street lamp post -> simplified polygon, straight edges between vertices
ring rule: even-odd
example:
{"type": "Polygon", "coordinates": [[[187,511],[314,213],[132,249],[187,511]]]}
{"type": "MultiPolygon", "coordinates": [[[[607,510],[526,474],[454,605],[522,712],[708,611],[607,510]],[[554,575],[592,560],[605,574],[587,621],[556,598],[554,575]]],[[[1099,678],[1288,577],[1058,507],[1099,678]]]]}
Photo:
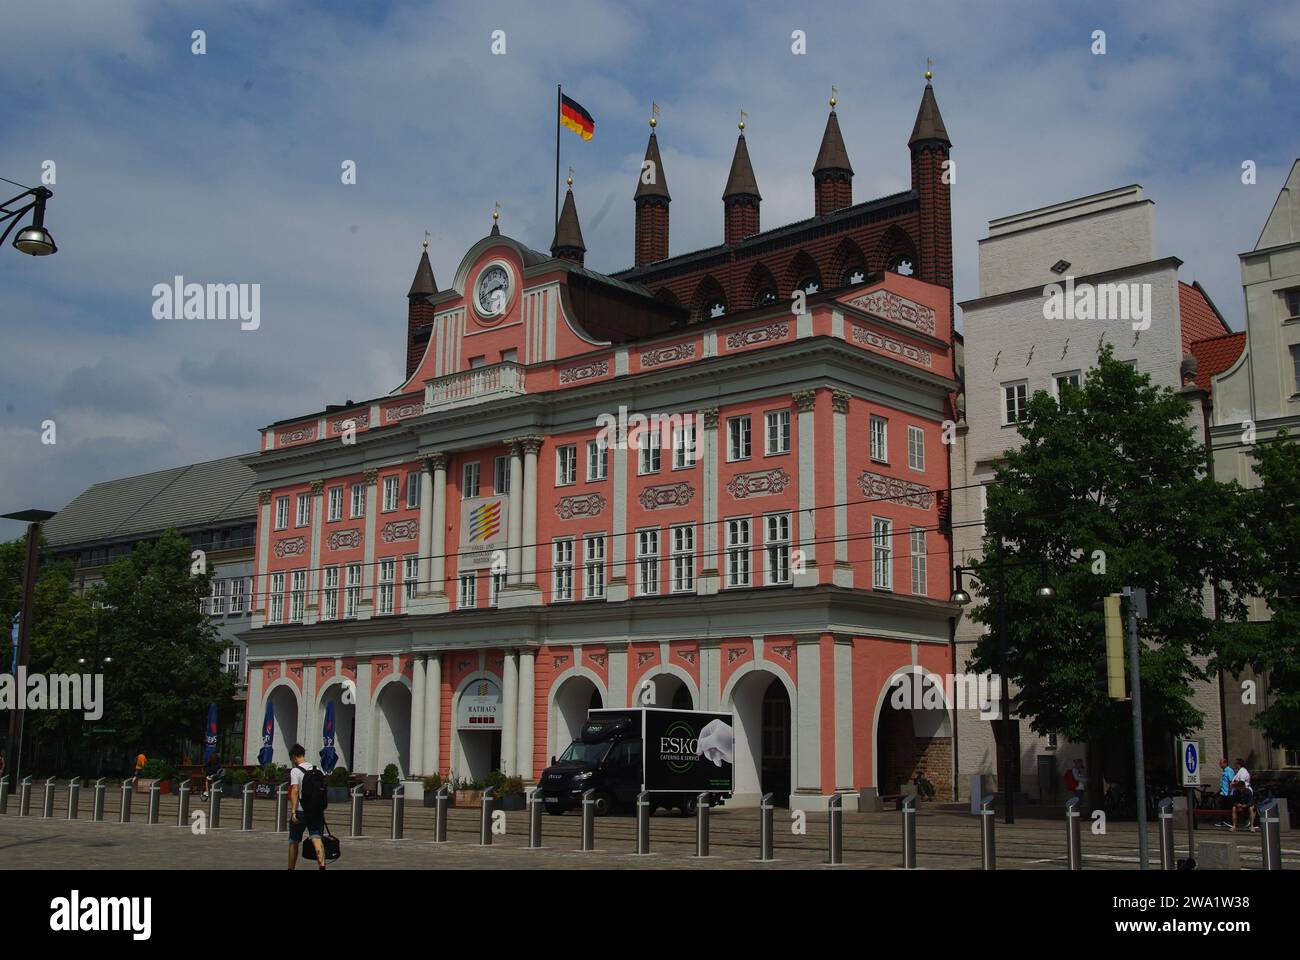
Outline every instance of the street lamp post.
{"type": "MultiPolygon", "coordinates": [[[[1004,824],[1015,823],[1013,782],[1018,781],[1019,759],[1019,730],[1011,715],[1010,687],[1007,668],[1009,656],[1008,649],[1006,601],[1006,571],[1008,567],[1027,566],[1034,564],[1007,564],[999,548],[994,566],[997,572],[996,625],[999,639],[1000,699],[999,713],[1004,732],[1002,738],[1002,761],[998,779],[1002,785],[1004,824]]],[[[983,585],[988,585],[971,568],[958,565],[954,569],[955,589],[950,599],[953,603],[968,604],[971,599],[963,584],[966,577],[983,585]]],[[[1040,600],[1050,600],[1056,593],[1048,581],[1046,565],[1044,561],[1041,582],[1034,595],[1040,600]]]]}
{"type": "Polygon", "coordinates": [[[12,221],[0,236],[1,245],[28,212],[32,212],[32,222],[27,227],[20,229],[15,237],[13,245],[15,249],[33,256],[46,256],[57,252],[57,247],[51,235],[44,225],[46,203],[53,193],[44,186],[30,188],[16,182],[0,178],[4,181],[24,188],[23,192],[0,204],[0,225],[7,220],[12,221]],[[15,207],[20,202],[25,205],[15,207]]]}
{"type": "MultiPolygon", "coordinates": [[[[14,678],[16,684],[19,669],[27,664],[32,630],[32,612],[37,571],[37,552],[40,524],[55,515],[54,512],[36,509],[0,515],[0,519],[9,519],[28,523],[19,630],[18,654],[14,666],[14,678]]],[[[14,782],[21,780],[23,722],[25,715],[25,690],[18,689],[14,708],[10,713],[8,742],[14,765],[14,782]]]]}

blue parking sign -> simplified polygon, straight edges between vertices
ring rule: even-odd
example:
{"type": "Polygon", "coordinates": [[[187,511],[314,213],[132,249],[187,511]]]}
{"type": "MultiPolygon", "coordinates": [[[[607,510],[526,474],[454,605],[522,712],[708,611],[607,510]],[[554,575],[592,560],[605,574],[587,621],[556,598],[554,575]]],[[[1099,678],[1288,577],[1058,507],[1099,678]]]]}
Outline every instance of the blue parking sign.
{"type": "Polygon", "coordinates": [[[1200,772],[1200,761],[1199,742],[1194,740],[1180,740],[1179,745],[1181,780],[1181,786],[1188,787],[1201,785],[1200,772]]]}

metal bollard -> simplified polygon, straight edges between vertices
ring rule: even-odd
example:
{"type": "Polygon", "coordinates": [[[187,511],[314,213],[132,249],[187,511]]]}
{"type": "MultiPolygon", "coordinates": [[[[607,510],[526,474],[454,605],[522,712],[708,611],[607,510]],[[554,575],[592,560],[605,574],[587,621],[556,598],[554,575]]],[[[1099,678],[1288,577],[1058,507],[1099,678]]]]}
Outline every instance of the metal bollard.
{"type": "Polygon", "coordinates": [[[767,793],[762,795],[760,806],[760,861],[767,862],[774,860],[773,840],[774,794],[767,793]]]}
{"type": "Polygon", "coordinates": [[[1260,825],[1261,851],[1264,870],[1282,870],[1282,862],[1280,840],[1280,820],[1275,799],[1269,799],[1257,807],[1257,819],[1260,825]]]}
{"type": "Polygon", "coordinates": [[[187,778],[181,781],[178,791],[178,809],[176,827],[188,827],[190,816],[190,801],[191,787],[190,780],[187,778]]]}
{"type": "Polygon", "coordinates": [[[434,843],[446,843],[448,834],[448,817],[450,802],[450,787],[444,783],[435,796],[435,836],[434,843]]]}
{"type": "Polygon", "coordinates": [[[276,806],[273,833],[287,833],[289,820],[288,812],[289,780],[277,786],[276,797],[276,806]]]}
{"type": "Polygon", "coordinates": [[[903,869],[916,869],[917,863],[917,849],[916,820],[917,808],[915,795],[910,795],[903,798],[902,802],[903,824],[903,869]]]}
{"type": "Polygon", "coordinates": [[[841,865],[843,861],[843,814],[842,797],[839,793],[831,795],[828,802],[829,864],[834,865],[841,865]]]}
{"type": "Polygon", "coordinates": [[[650,851],[650,816],[651,810],[650,795],[648,791],[643,791],[638,794],[636,801],[636,842],[635,855],[648,855],[650,851]]]}
{"type": "Polygon", "coordinates": [[[590,789],[583,792],[582,797],[582,820],[580,844],[580,850],[587,852],[594,850],[595,791],[590,789]]]}
{"type": "Polygon", "coordinates": [[[398,784],[393,791],[391,816],[390,839],[394,841],[404,839],[405,784],[398,784]]]}
{"type": "Polygon", "coordinates": [[[220,828],[220,809],[224,786],[223,782],[217,782],[212,785],[209,795],[209,805],[207,829],[212,830],[220,828]]]}
{"type": "Polygon", "coordinates": [[[1177,869],[1177,864],[1174,851],[1174,825],[1173,804],[1171,799],[1165,798],[1159,802],[1158,819],[1157,817],[1158,829],[1160,867],[1161,871],[1173,871],[1177,869]]]}
{"type": "Polygon", "coordinates": [[[68,793],[67,820],[79,819],[79,795],[81,784],[79,779],[74,778],[69,781],[68,793]]]}
{"type": "Polygon", "coordinates": [[[982,869],[987,870],[996,870],[995,827],[995,820],[994,797],[989,796],[982,801],[980,813],[981,833],[982,869]]]}
{"type": "Polygon", "coordinates": [[[363,801],[364,784],[358,784],[352,791],[350,795],[351,808],[349,837],[358,837],[363,836],[363,811],[362,807],[363,801]]]}
{"type": "Polygon", "coordinates": [[[542,845],[542,824],[543,802],[540,788],[534,788],[528,799],[529,813],[529,830],[528,849],[540,849],[542,845]]]}
{"type": "Polygon", "coordinates": [[[249,832],[253,830],[253,808],[255,796],[255,785],[251,781],[244,784],[241,796],[241,813],[240,832],[249,832]]]}
{"type": "Polygon", "coordinates": [[[9,794],[9,776],[0,777],[0,816],[7,813],[9,794]]]}
{"type": "Polygon", "coordinates": [[[696,856],[701,858],[708,857],[710,844],[709,829],[710,793],[702,792],[697,797],[696,808],[697,830],[697,851],[696,856]]]}
{"type": "Polygon", "coordinates": [[[487,787],[482,794],[480,804],[480,846],[488,846],[492,845],[492,818],[495,805],[495,787],[487,787]]]}
{"type": "Polygon", "coordinates": [[[159,820],[161,789],[160,784],[156,782],[151,785],[148,798],[147,815],[147,825],[156,825],[159,820]]]}
{"type": "Polygon", "coordinates": [[[55,777],[49,777],[44,785],[43,802],[43,807],[42,814],[43,818],[48,819],[53,817],[53,807],[55,784],[55,777]]]}
{"type": "Polygon", "coordinates": [[[105,778],[100,777],[94,785],[94,789],[92,811],[92,821],[101,823],[104,819],[104,815],[106,788],[105,778]]]}
{"type": "Polygon", "coordinates": [[[19,816],[24,817],[28,816],[30,812],[30,807],[32,787],[32,775],[27,775],[20,784],[19,816]]]}
{"type": "Polygon", "coordinates": [[[1066,802],[1067,850],[1067,870],[1082,870],[1081,845],[1081,814],[1080,810],[1081,802],[1079,798],[1075,797],[1066,802]]]}
{"type": "Polygon", "coordinates": [[[124,780],[121,785],[121,801],[119,815],[119,823],[124,824],[131,822],[132,811],[134,792],[134,780],[124,780]]]}

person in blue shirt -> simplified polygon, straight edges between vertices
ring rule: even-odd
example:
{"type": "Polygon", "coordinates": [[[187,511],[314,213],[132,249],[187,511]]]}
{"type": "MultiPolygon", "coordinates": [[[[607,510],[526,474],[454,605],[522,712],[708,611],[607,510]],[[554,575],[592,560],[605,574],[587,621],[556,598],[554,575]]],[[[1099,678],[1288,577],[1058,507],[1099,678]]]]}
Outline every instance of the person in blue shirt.
{"type": "MultiPolygon", "coordinates": [[[[1217,801],[1220,808],[1226,810],[1231,807],[1231,786],[1236,774],[1226,758],[1220,758],[1219,763],[1221,770],[1221,775],[1219,785],[1219,795],[1217,801]]],[[[1231,826],[1226,819],[1220,822],[1220,826],[1231,826]]]]}

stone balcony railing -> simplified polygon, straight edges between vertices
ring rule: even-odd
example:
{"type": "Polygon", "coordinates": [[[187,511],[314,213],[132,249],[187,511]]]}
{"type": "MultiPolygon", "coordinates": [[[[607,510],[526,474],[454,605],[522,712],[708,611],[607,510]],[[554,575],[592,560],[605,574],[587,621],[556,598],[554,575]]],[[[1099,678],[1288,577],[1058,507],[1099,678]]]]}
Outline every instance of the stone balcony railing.
{"type": "Polygon", "coordinates": [[[525,367],[515,362],[508,361],[491,365],[479,367],[426,381],[426,388],[424,409],[426,413],[453,407],[524,394],[525,367]]]}

